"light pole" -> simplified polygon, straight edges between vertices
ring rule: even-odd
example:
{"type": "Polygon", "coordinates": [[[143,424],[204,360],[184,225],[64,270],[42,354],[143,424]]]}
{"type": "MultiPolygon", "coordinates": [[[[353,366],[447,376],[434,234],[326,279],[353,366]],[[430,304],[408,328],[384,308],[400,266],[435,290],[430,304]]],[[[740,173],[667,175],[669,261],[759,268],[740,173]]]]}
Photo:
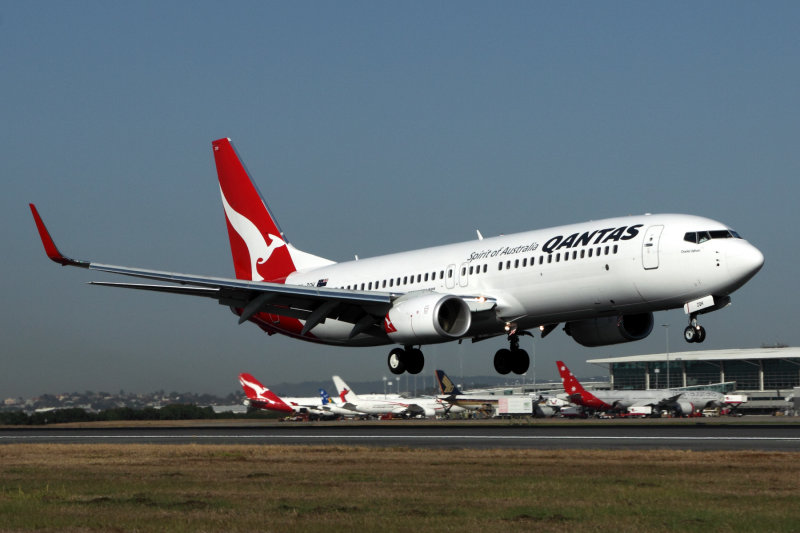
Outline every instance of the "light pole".
{"type": "Polygon", "coordinates": [[[667,374],[667,383],[666,388],[669,389],[670,387],[670,367],[669,356],[670,358],[669,349],[669,344],[668,340],[669,338],[668,334],[669,330],[669,324],[661,324],[665,329],[666,354],[667,374]]]}
{"type": "Polygon", "coordinates": [[[386,395],[387,377],[385,376],[382,377],[384,388],[384,397],[386,400],[386,395]]]}

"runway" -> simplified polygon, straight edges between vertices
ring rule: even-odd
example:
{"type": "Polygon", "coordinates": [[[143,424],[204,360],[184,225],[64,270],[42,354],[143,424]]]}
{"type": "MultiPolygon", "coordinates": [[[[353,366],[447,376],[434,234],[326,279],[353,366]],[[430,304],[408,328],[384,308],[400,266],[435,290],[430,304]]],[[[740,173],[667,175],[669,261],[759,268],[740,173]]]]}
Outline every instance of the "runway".
{"type": "Polygon", "coordinates": [[[652,424],[589,424],[519,425],[495,424],[489,425],[454,423],[421,424],[398,423],[334,424],[283,423],[236,425],[200,425],[189,427],[45,428],[0,428],[0,444],[23,443],[44,443],[191,444],[333,445],[460,449],[464,448],[487,449],[580,449],[635,450],[650,449],[721,450],[800,451],[800,424],[730,424],[708,423],[652,424]]]}

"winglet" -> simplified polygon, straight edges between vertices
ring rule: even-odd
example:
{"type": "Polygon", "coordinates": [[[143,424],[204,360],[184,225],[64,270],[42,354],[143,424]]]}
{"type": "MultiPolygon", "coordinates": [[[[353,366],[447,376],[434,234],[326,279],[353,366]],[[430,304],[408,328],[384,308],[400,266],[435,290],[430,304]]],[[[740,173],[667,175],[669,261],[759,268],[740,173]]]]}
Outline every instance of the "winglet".
{"type": "Polygon", "coordinates": [[[56,246],[48,230],[33,203],[29,204],[41,239],[47,255],[51,260],[64,266],[76,266],[86,268],[90,266],[90,262],[74,260],[63,255],[56,246]]]}

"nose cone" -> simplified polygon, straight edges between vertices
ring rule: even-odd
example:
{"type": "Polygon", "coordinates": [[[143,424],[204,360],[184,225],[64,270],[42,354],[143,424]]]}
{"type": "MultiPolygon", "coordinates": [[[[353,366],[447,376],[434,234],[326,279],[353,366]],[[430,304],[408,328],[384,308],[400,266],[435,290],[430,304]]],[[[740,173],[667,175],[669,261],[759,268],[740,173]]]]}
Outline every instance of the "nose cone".
{"type": "Polygon", "coordinates": [[[727,257],[728,272],[738,286],[742,285],[754,276],[762,267],[764,263],[764,256],[757,248],[746,242],[743,242],[738,245],[728,250],[727,257]]]}

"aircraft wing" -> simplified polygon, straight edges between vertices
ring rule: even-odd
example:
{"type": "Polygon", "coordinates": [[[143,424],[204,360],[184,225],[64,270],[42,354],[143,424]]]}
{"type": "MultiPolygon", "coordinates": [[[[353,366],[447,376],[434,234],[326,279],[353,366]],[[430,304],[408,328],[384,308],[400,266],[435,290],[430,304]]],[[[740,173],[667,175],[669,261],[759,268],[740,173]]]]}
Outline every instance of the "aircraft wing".
{"type": "Polygon", "coordinates": [[[680,393],[669,397],[665,397],[660,399],[656,401],[650,402],[652,403],[648,404],[659,408],[663,408],[671,405],[679,401],[683,393],[680,393]]]}
{"type": "Polygon", "coordinates": [[[312,287],[204,276],[112,265],[73,259],[63,255],[56,246],[34,205],[30,205],[46,254],[51,260],[62,265],[171,283],[171,285],[99,282],[90,284],[206,297],[216,299],[221,304],[235,308],[240,316],[239,323],[245,322],[257,313],[264,312],[305,320],[303,335],[325,319],[330,318],[354,324],[351,337],[363,333],[378,336],[386,336],[381,324],[393,301],[398,295],[384,292],[356,291],[323,287],[312,287]]]}

